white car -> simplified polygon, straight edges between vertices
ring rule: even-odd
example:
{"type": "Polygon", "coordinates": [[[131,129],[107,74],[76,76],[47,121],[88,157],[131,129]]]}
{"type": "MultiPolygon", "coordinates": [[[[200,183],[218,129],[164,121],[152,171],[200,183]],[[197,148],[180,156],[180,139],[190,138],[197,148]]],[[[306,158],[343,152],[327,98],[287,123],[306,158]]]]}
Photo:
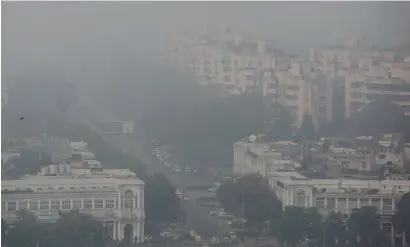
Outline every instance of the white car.
{"type": "Polygon", "coordinates": [[[170,232],[164,232],[160,233],[160,236],[163,237],[171,237],[172,235],[172,233],[170,232]]]}
{"type": "Polygon", "coordinates": [[[235,232],[229,232],[228,234],[231,240],[235,240],[237,237],[235,232]]]}
{"type": "Polygon", "coordinates": [[[177,173],[181,172],[181,169],[179,167],[175,167],[174,169],[173,167],[173,172],[177,172],[177,173]]]}
{"type": "Polygon", "coordinates": [[[209,215],[212,216],[216,216],[216,211],[213,211],[209,212],[209,215]]]}
{"type": "Polygon", "coordinates": [[[230,215],[225,212],[220,212],[219,215],[219,217],[226,218],[234,218],[234,216],[232,215],[230,215]]]}
{"type": "Polygon", "coordinates": [[[186,201],[190,201],[190,198],[186,197],[183,197],[183,200],[186,201]]]}

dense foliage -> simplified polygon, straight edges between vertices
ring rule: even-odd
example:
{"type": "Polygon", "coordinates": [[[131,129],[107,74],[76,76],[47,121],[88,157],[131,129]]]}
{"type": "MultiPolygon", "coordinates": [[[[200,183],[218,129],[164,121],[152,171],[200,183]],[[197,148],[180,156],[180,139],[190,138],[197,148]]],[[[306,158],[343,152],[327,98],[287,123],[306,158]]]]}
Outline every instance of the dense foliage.
{"type": "Polygon", "coordinates": [[[59,218],[56,222],[50,223],[44,223],[38,222],[34,215],[26,211],[22,212],[18,211],[19,219],[15,224],[13,228],[8,229],[7,233],[1,241],[11,247],[29,247],[33,246],[44,247],[52,247],[56,246],[67,247],[75,246],[82,247],[103,247],[107,241],[106,236],[105,238],[103,225],[99,222],[86,215],[77,212],[61,213],[59,218]]]}
{"type": "Polygon", "coordinates": [[[42,167],[50,165],[52,161],[50,154],[43,150],[39,149],[30,149],[26,148],[19,151],[19,156],[14,157],[10,159],[4,164],[2,166],[2,177],[5,177],[9,179],[15,178],[19,178],[25,174],[31,174],[36,173],[40,171],[42,167]]]}
{"type": "MultiPolygon", "coordinates": [[[[406,236],[410,236],[410,224],[409,225],[410,219],[410,192],[405,194],[404,194],[399,202],[398,201],[397,207],[397,211],[393,220],[394,225],[397,231],[397,232],[406,234],[406,236]]],[[[407,240],[407,244],[410,245],[410,237],[407,237],[406,240],[407,240]]]]}
{"type": "Polygon", "coordinates": [[[155,228],[155,226],[162,222],[175,222],[180,219],[181,214],[181,210],[179,202],[175,195],[175,188],[164,175],[156,174],[156,175],[149,177],[145,180],[145,198],[146,230],[151,231],[155,228]]]}
{"type": "MultiPolygon", "coordinates": [[[[297,246],[301,242],[307,242],[312,246],[321,246],[325,245],[330,247],[343,246],[390,246],[389,232],[385,229],[380,228],[379,216],[375,208],[371,207],[364,207],[352,211],[349,218],[344,218],[341,214],[330,212],[324,217],[318,213],[317,208],[306,208],[291,206],[287,206],[282,210],[281,204],[276,197],[268,188],[265,180],[258,175],[252,174],[230,181],[223,182],[217,193],[217,197],[222,207],[228,212],[236,216],[245,218],[247,221],[245,230],[249,230],[256,229],[258,234],[262,230],[267,230],[265,222],[269,222],[269,232],[282,244],[291,247],[297,246]]],[[[410,213],[410,193],[406,193],[398,204],[398,209],[393,221],[397,233],[404,233],[409,234],[410,229],[408,225],[410,213]]]]}
{"type": "Polygon", "coordinates": [[[217,197],[222,207],[228,212],[246,219],[247,221],[247,226],[258,233],[259,233],[260,229],[264,222],[271,221],[273,222],[280,218],[281,208],[281,204],[279,201],[270,189],[266,179],[256,174],[251,174],[232,181],[228,180],[221,184],[221,186],[217,192],[217,197]]]}

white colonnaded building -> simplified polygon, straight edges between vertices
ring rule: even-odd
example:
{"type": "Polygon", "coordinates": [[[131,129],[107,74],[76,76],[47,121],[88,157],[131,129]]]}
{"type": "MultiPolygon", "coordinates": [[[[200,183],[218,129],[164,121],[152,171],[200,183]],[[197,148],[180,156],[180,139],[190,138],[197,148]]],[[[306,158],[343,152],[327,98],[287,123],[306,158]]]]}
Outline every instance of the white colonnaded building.
{"type": "Polygon", "coordinates": [[[395,212],[397,202],[401,199],[402,195],[410,191],[410,180],[375,180],[353,179],[342,178],[338,179],[314,179],[304,176],[297,172],[293,171],[288,172],[282,171],[276,171],[269,174],[269,184],[271,188],[282,203],[283,207],[290,206],[305,207],[303,208],[314,207],[324,216],[332,212],[339,212],[345,219],[353,212],[360,207],[370,206],[375,208],[380,217],[380,227],[389,230],[391,242],[392,246],[400,246],[404,245],[405,237],[395,233],[392,224],[392,217],[395,212]]]}
{"type": "Polygon", "coordinates": [[[43,168],[41,173],[37,175],[29,175],[17,180],[3,180],[1,188],[1,206],[2,218],[11,223],[16,220],[16,210],[26,209],[36,215],[39,221],[52,222],[59,218],[59,212],[77,210],[81,213],[87,214],[104,224],[107,236],[120,240],[125,238],[132,242],[137,237],[137,242],[142,242],[144,238],[144,222],[145,218],[144,207],[144,182],[128,169],[70,169],[69,165],[64,164],[60,165],[53,165],[43,168]]]}

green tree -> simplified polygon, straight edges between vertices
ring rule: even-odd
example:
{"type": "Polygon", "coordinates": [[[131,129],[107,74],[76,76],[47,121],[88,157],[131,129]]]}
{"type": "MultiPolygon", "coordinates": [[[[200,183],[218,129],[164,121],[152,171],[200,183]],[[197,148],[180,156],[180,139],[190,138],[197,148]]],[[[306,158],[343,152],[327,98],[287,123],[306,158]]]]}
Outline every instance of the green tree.
{"type": "Polygon", "coordinates": [[[147,229],[151,229],[161,222],[175,222],[180,218],[181,212],[179,201],[176,197],[175,192],[175,188],[169,181],[166,177],[160,174],[157,174],[152,177],[147,178],[145,181],[145,205],[146,221],[147,229]]]}
{"type": "Polygon", "coordinates": [[[314,123],[311,115],[308,114],[304,115],[303,120],[298,132],[298,138],[300,141],[302,145],[302,155],[303,165],[306,165],[311,156],[309,155],[308,146],[311,140],[312,142],[316,136],[316,131],[314,123]]]}
{"type": "Polygon", "coordinates": [[[299,241],[305,239],[306,233],[306,221],[303,208],[293,206],[289,206],[285,208],[281,218],[280,217],[279,223],[274,226],[275,228],[273,231],[278,240],[282,245],[286,244],[286,246],[291,247],[295,247],[299,241]]]}
{"type": "Polygon", "coordinates": [[[303,215],[304,217],[304,224],[306,228],[305,236],[309,241],[311,243],[315,245],[322,242],[323,236],[323,229],[322,218],[320,214],[318,212],[316,208],[306,208],[303,215]]]}
{"type": "Polygon", "coordinates": [[[18,219],[13,228],[10,228],[7,233],[6,242],[10,247],[27,247],[36,246],[41,232],[41,225],[37,222],[35,217],[26,210],[20,210],[22,211],[17,211],[16,215],[18,219]]]}
{"type": "Polygon", "coordinates": [[[340,243],[346,242],[345,241],[345,226],[342,220],[340,213],[335,213],[331,212],[325,219],[323,226],[324,241],[326,241],[326,246],[333,247],[331,246],[336,246],[340,243]]]}
{"type": "Polygon", "coordinates": [[[268,183],[265,178],[255,174],[250,174],[238,179],[235,179],[234,182],[230,181],[223,182],[217,192],[217,198],[221,205],[226,211],[238,216],[244,217],[247,221],[246,225],[249,229],[254,231],[258,237],[258,235],[264,222],[269,221],[273,224],[280,218],[281,210],[281,203],[272,192],[269,187],[268,183]]]}
{"type": "Polygon", "coordinates": [[[410,246],[410,223],[409,225],[410,219],[410,192],[406,193],[406,195],[405,193],[397,204],[397,210],[393,218],[393,223],[395,230],[396,233],[404,233],[407,237],[407,244],[409,244],[410,246]]]}
{"type": "Polygon", "coordinates": [[[346,224],[347,228],[347,234],[349,239],[349,243],[356,243],[359,239],[360,246],[371,246],[375,244],[375,240],[377,235],[380,231],[380,226],[377,213],[376,208],[372,207],[362,207],[351,214],[346,224]]]}
{"type": "Polygon", "coordinates": [[[6,239],[7,225],[4,219],[2,217],[1,219],[1,228],[2,234],[1,236],[4,242],[2,243],[6,243],[7,241],[6,239]]]}
{"type": "Polygon", "coordinates": [[[88,247],[104,247],[106,240],[104,234],[104,229],[101,223],[93,219],[89,216],[76,211],[72,211],[67,213],[60,213],[60,218],[56,222],[47,224],[42,229],[41,237],[39,239],[39,246],[47,247],[52,246],[71,247],[69,246],[88,247]]]}
{"type": "Polygon", "coordinates": [[[8,164],[12,164],[12,169],[7,170],[7,175],[10,177],[19,177],[25,174],[31,174],[36,173],[40,171],[42,167],[50,165],[52,163],[50,154],[40,149],[24,149],[20,150],[20,156],[13,158],[8,161],[8,164]]]}

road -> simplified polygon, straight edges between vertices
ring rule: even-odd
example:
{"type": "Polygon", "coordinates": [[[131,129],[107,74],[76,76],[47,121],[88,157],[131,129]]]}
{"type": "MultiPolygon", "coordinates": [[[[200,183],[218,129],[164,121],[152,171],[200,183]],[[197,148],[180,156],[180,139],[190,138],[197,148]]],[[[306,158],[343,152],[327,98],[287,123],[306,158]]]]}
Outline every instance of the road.
{"type": "MultiPolygon", "coordinates": [[[[158,173],[164,174],[171,182],[175,186],[184,190],[185,187],[195,185],[207,185],[211,186],[214,182],[212,178],[200,174],[188,173],[174,173],[158,161],[144,145],[138,137],[138,129],[135,128],[135,135],[104,135],[104,139],[121,149],[125,153],[135,156],[145,164],[147,173],[151,174],[158,173]]],[[[184,230],[189,230],[194,229],[205,239],[215,236],[223,236],[230,229],[226,221],[218,221],[213,217],[209,216],[210,209],[197,205],[195,199],[202,195],[200,193],[187,190],[186,195],[192,200],[188,201],[181,201],[182,206],[186,217],[185,225],[183,226],[184,230]]],[[[113,114],[105,110],[99,105],[91,101],[87,96],[86,91],[80,91],[79,100],[79,104],[74,106],[67,115],[69,120],[77,123],[90,125],[95,129],[97,129],[95,120],[107,121],[118,120],[113,114]]]]}

